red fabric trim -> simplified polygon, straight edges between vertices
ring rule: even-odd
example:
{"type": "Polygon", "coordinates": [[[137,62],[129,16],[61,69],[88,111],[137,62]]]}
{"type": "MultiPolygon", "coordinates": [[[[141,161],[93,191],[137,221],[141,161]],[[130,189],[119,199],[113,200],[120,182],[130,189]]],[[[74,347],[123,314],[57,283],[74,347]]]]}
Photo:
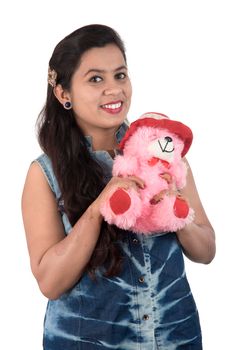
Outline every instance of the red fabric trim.
{"type": "Polygon", "coordinates": [[[130,207],[131,203],[131,200],[129,194],[123,189],[119,188],[114,192],[109,201],[110,201],[110,205],[113,212],[117,215],[122,214],[127,211],[130,207]]]}
{"type": "Polygon", "coordinates": [[[170,163],[165,160],[159,159],[161,158],[153,157],[152,158],[148,160],[148,162],[149,166],[153,166],[159,162],[160,162],[167,168],[171,167],[170,166],[170,163]]]}
{"type": "Polygon", "coordinates": [[[173,209],[174,209],[174,213],[176,217],[181,218],[183,219],[187,217],[189,212],[189,207],[187,203],[183,198],[177,197],[176,197],[173,209]]]}

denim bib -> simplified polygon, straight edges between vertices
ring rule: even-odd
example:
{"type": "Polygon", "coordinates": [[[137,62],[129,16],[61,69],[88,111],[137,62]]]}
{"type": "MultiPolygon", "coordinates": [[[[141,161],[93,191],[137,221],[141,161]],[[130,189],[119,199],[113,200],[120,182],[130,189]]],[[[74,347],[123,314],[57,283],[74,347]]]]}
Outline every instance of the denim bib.
{"type": "MultiPolygon", "coordinates": [[[[163,233],[150,236],[124,231],[124,236],[120,243],[121,248],[124,259],[122,271],[118,276],[108,278],[99,273],[95,282],[85,273],[74,287],[56,300],[49,300],[46,311],[44,326],[43,346],[45,350],[152,350],[156,349],[165,350],[202,350],[202,345],[200,324],[197,309],[186,277],[182,250],[175,233],[163,233]]],[[[36,160],[40,165],[57,200],[60,207],[60,190],[49,158],[44,153],[36,160]]],[[[92,151],[91,140],[88,136],[87,145],[91,153],[102,165],[107,179],[111,177],[113,161],[109,154],[104,151],[92,151]]],[[[68,234],[72,229],[66,214],[61,212],[65,232],[68,234]]],[[[122,124],[116,136],[119,143],[125,132],[126,125],[122,124]]]]}

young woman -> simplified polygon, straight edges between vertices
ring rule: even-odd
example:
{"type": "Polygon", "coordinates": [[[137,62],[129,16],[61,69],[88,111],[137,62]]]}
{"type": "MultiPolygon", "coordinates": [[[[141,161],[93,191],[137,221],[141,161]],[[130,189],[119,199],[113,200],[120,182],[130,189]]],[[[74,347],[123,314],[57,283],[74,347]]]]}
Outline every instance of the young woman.
{"type": "Polygon", "coordinates": [[[27,176],[22,199],[22,209],[32,271],[43,294],[49,299],[45,317],[43,345],[46,350],[74,349],[87,350],[117,349],[122,350],[183,349],[202,350],[201,331],[197,309],[186,278],[182,252],[191,260],[202,263],[210,263],[215,254],[215,243],[214,232],[203,208],[190,169],[183,193],[195,211],[194,222],[178,232],[157,234],[148,236],[120,230],[104,222],[100,212],[100,206],[112,188],[143,187],[143,180],[134,176],[123,178],[111,177],[111,168],[118,144],[126,131],[126,118],[130,106],[132,90],[127,68],[125,50],[119,35],[112,29],[103,25],[90,25],[81,28],[67,36],[57,45],[49,62],[47,100],[39,118],[39,141],[44,153],[31,164],[27,176]]]}

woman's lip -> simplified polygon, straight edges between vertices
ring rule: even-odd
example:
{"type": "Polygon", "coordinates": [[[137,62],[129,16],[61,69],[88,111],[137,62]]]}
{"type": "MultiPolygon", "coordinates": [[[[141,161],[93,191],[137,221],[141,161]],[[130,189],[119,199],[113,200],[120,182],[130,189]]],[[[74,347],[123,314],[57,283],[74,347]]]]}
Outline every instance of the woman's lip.
{"type": "Polygon", "coordinates": [[[104,104],[100,106],[101,109],[106,112],[110,114],[116,114],[121,112],[123,108],[123,103],[120,99],[119,101],[115,101],[104,104]],[[113,105],[119,105],[118,107],[114,107],[113,105]]]}
{"type": "Polygon", "coordinates": [[[122,105],[123,101],[122,100],[118,100],[116,101],[111,101],[107,103],[102,104],[101,107],[112,105],[120,104],[121,103],[122,105]]]}

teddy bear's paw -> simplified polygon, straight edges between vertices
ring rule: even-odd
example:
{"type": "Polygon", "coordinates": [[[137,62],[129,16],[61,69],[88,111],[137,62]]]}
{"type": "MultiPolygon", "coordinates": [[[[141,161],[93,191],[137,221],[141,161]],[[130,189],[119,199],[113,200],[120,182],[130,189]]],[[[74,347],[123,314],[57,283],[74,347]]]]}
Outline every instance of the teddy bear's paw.
{"type": "Polygon", "coordinates": [[[100,209],[101,213],[104,217],[104,218],[109,224],[113,224],[123,229],[130,229],[135,223],[137,219],[141,214],[142,208],[142,203],[138,191],[131,189],[126,190],[121,188],[117,188],[110,196],[108,200],[107,200],[102,204],[100,209]]]}
{"type": "Polygon", "coordinates": [[[117,215],[125,213],[130,207],[131,205],[131,199],[129,195],[126,191],[121,188],[118,188],[109,199],[111,210],[117,215]]]}
{"type": "Polygon", "coordinates": [[[187,202],[182,198],[180,197],[176,197],[173,208],[175,216],[183,219],[187,217],[189,213],[189,206],[187,202]]]}

